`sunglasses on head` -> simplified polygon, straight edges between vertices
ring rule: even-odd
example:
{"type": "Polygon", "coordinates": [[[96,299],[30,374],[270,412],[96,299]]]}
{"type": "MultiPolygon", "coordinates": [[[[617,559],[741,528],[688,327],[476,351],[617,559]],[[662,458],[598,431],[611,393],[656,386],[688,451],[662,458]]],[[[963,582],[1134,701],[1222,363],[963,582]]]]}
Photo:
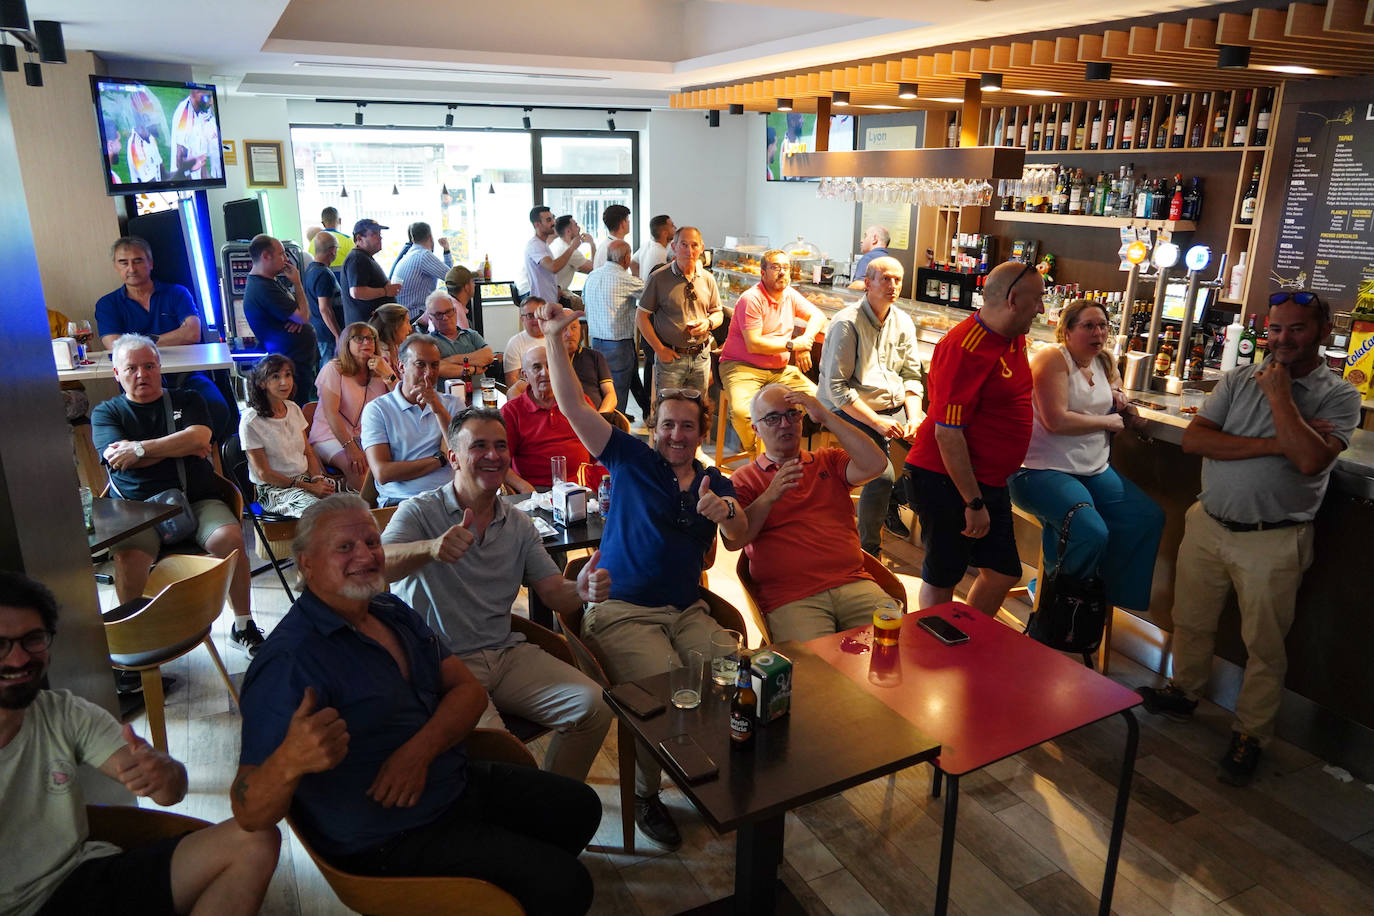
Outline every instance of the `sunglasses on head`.
{"type": "Polygon", "coordinates": [[[1315,293],[1308,291],[1300,291],[1292,292],[1280,291],[1270,295],[1268,300],[1271,307],[1279,305],[1291,300],[1301,306],[1306,306],[1316,302],[1320,302],[1319,296],[1315,293]]]}
{"type": "Polygon", "coordinates": [[[1030,262],[1026,262],[1023,268],[1008,287],[1008,293],[1019,283],[1021,279],[1034,269],[1034,264],[1030,262]]]}
{"type": "Polygon", "coordinates": [[[701,399],[701,392],[696,388],[664,388],[659,391],[659,399],[684,399],[696,401],[701,399]]]}

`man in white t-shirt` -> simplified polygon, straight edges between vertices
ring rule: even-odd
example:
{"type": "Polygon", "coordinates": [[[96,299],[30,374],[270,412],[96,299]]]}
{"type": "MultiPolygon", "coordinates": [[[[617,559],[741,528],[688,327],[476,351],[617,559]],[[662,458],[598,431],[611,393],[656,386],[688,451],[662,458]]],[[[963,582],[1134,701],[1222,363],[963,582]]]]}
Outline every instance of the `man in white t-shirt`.
{"type": "MultiPolygon", "coordinates": [[[[549,245],[557,236],[555,220],[549,207],[537,206],[530,210],[529,218],[536,234],[527,242],[524,254],[525,282],[517,284],[522,294],[536,296],[548,302],[558,302],[559,294],[557,276],[572,257],[576,247],[571,245],[558,256],[554,256],[549,245]]],[[[578,239],[578,243],[592,241],[589,235],[582,233],[578,239]]]]}
{"type": "MultiPolygon", "coordinates": [[[[557,218],[555,222],[556,239],[549,245],[551,254],[557,259],[566,252],[571,251],[564,266],[556,272],[556,278],[561,296],[572,296],[571,287],[574,274],[578,272],[585,274],[590,273],[593,267],[593,260],[582,253],[580,245],[584,242],[591,243],[593,258],[596,250],[595,244],[571,215],[565,215],[557,218]]],[[[580,310],[580,298],[573,306],[580,310]]]]}
{"type": "Polygon", "coordinates": [[[677,231],[672,218],[664,213],[653,217],[650,222],[650,238],[644,244],[634,258],[639,266],[637,275],[646,280],[655,267],[667,263],[670,259],[668,244],[677,231]]]}
{"type": "Polygon", "coordinates": [[[171,146],[174,171],[180,171],[187,179],[221,178],[220,136],[213,106],[213,94],[209,89],[192,88],[175,110],[172,120],[172,133],[171,146]]]}
{"type": "Polygon", "coordinates": [[[131,180],[135,183],[153,182],[162,180],[162,172],[163,158],[152,132],[152,125],[147,121],[141,119],[135,130],[131,133],[127,146],[127,159],[131,180]]]}
{"type": "Polygon", "coordinates": [[[276,865],[281,837],[276,829],[247,832],[233,819],[193,832],[125,850],[91,838],[77,770],[83,764],[95,767],[139,797],[147,797],[163,807],[179,803],[187,792],[187,774],[182,764],[150,745],[100,707],[65,690],[42,690],[58,613],[55,597],[44,586],[15,572],[0,572],[0,777],[0,849],[6,850],[0,874],[0,912],[25,916],[39,912],[62,913],[90,911],[94,902],[111,904],[100,911],[258,913],[276,865]]]}
{"type": "Polygon", "coordinates": [[[525,352],[534,347],[543,345],[543,333],[540,327],[537,315],[537,308],[546,302],[542,297],[529,296],[522,301],[519,307],[522,329],[510,337],[503,352],[503,366],[507,388],[507,399],[512,400],[524,392],[527,384],[521,373],[525,352]]]}
{"type": "MultiPolygon", "coordinates": [[[[609,235],[597,243],[593,256],[593,270],[602,267],[607,259],[607,248],[613,241],[624,241],[628,244],[631,210],[622,204],[612,204],[605,208],[602,219],[609,235]]],[[[632,275],[639,276],[638,262],[632,259],[629,270],[632,275]]]]}

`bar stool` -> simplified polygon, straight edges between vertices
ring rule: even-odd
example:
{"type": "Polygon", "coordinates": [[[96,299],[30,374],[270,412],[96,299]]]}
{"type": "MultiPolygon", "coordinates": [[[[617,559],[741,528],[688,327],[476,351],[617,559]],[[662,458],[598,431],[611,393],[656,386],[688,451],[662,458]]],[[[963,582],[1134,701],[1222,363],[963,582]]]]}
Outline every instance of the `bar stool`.
{"type": "Polygon", "coordinates": [[[729,412],[730,402],[726,387],[722,383],[717,403],[716,422],[717,426],[715,444],[715,465],[719,468],[725,469],[736,462],[742,464],[753,457],[753,451],[733,451],[726,454],[725,447],[725,442],[730,426],[729,412]]]}

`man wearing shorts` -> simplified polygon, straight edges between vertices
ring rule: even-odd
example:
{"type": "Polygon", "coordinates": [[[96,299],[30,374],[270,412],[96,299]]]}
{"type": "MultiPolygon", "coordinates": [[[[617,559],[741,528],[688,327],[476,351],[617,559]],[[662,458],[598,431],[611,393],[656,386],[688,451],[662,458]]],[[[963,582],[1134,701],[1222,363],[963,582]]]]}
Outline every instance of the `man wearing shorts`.
{"type": "Polygon", "coordinates": [[[234,819],[128,850],[90,838],[78,772],[82,763],[94,767],[135,794],[167,807],[179,803],[187,793],[187,774],[182,764],[150,745],[100,707],[65,690],[42,690],[58,615],[56,600],[46,587],[15,572],[0,572],[0,779],[0,799],[5,815],[0,821],[0,848],[5,849],[5,865],[0,870],[0,912],[23,915],[91,912],[95,903],[119,904],[95,909],[150,913],[188,912],[258,913],[277,861],[280,837],[276,828],[247,832],[234,819]]]}
{"type": "Polygon", "coordinates": [[[969,565],[979,568],[979,576],[967,596],[967,602],[990,616],[995,615],[1010,588],[1020,579],[1021,568],[1014,537],[1007,481],[1025,459],[1032,427],[1032,378],[1026,355],[1025,335],[1036,315],[1043,310],[1043,280],[1032,265],[1008,261],[991,270],[985,284],[985,305],[950,331],[935,347],[927,382],[931,405],[907,459],[911,500],[920,522],[925,556],[919,600],[922,608],[949,601],[969,565]]]}
{"type": "MultiPolygon", "coordinates": [[[[126,334],[115,341],[112,350],[113,368],[124,394],[97,405],[92,415],[94,445],[109,469],[112,496],[141,501],[172,488],[184,488],[196,520],[195,542],[209,553],[220,558],[245,549],[242,530],[234,510],[219,499],[213,467],[207,459],[212,449],[209,414],[203,399],[193,391],[163,388],[157,345],[142,335],[126,334]]],[[[122,605],[141,597],[151,568],[163,545],[156,529],[146,529],[112,546],[117,597],[122,605]]],[[[252,657],[265,638],[251,617],[249,564],[240,560],[233,571],[228,597],[235,616],[229,644],[252,657]]]]}

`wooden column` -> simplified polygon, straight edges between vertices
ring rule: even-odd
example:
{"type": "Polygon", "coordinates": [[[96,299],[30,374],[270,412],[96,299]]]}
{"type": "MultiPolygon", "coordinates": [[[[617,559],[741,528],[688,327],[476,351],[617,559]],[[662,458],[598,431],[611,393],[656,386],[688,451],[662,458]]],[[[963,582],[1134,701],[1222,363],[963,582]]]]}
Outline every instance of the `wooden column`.
{"type": "Polygon", "coordinates": [[[815,152],[828,152],[829,128],[829,123],[832,107],[832,99],[828,96],[822,96],[817,98],[817,113],[815,135],[815,152]]]}
{"type": "Polygon", "coordinates": [[[979,130],[981,118],[981,84],[979,79],[965,79],[964,84],[964,94],[961,114],[960,147],[978,146],[979,130]]]}

